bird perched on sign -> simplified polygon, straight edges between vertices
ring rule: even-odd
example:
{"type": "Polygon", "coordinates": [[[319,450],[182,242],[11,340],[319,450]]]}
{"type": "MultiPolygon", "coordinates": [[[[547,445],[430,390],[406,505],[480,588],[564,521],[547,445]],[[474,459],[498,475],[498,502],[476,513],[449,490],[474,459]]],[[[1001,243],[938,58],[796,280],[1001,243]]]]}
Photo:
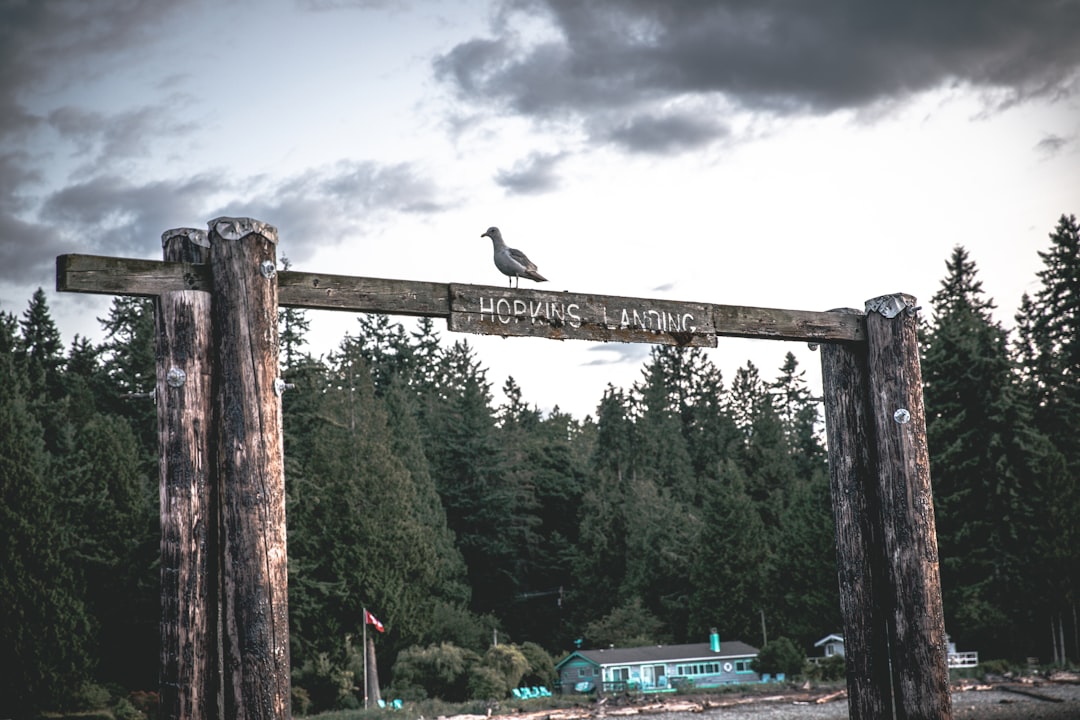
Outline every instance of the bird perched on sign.
{"type": "Polygon", "coordinates": [[[547,279],[537,272],[537,267],[522,251],[507,247],[498,228],[493,226],[480,236],[488,237],[492,240],[494,251],[494,263],[499,270],[510,278],[510,283],[513,284],[516,278],[518,285],[522,276],[538,282],[543,282],[547,279]]]}

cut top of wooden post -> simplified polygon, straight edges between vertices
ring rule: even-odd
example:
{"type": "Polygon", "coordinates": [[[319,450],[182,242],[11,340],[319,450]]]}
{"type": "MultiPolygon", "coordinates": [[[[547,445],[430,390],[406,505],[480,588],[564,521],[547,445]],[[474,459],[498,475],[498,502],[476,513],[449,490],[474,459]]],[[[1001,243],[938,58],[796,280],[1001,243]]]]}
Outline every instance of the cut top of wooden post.
{"type": "Polygon", "coordinates": [[[278,231],[276,227],[262,221],[246,217],[220,217],[208,222],[208,227],[211,234],[216,234],[223,240],[238,240],[252,234],[258,234],[275,245],[278,243],[278,231]]]}

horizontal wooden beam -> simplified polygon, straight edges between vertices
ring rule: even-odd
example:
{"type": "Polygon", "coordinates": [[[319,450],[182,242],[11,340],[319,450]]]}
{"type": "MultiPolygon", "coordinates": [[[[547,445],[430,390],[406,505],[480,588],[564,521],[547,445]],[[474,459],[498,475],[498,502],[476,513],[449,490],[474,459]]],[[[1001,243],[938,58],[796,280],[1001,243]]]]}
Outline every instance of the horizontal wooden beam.
{"type": "MultiPolygon", "coordinates": [[[[502,335],[704,346],[715,346],[717,336],[816,342],[866,342],[865,317],[844,312],[815,312],[548,291],[360,277],[291,271],[277,272],[280,305],[287,307],[446,318],[451,331],[502,335]]],[[[153,296],[172,290],[213,290],[209,266],[75,254],[57,256],[57,291],[120,295],[153,296]]]]}

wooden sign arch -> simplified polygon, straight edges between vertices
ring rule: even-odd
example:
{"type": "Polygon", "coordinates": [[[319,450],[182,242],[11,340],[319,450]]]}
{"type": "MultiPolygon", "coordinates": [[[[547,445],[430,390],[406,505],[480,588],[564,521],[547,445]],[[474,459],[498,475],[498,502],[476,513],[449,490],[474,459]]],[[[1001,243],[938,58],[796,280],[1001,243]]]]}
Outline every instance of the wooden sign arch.
{"type": "Polygon", "coordinates": [[[864,310],[803,311],[346,276],[276,270],[277,229],[251,218],[217,218],[204,230],[184,228],[164,233],[162,262],[84,255],[59,255],[55,284],[58,291],[155,297],[157,332],[157,401],[161,452],[162,594],[160,698],[163,718],[281,718],[290,716],[286,553],[277,320],[279,306],[445,318],[451,331],[552,338],[715,346],[719,336],[804,341],[820,347],[850,712],[854,720],[952,717],[918,342],[915,298],[898,293],[867,300],[864,310]]]}

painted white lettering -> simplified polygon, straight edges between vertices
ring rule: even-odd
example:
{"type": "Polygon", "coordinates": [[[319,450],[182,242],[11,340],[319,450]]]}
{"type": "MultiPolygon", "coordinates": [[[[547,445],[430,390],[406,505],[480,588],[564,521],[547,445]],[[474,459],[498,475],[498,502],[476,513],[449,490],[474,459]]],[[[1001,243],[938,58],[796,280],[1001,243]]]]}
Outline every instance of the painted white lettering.
{"type": "Polygon", "coordinates": [[[513,302],[513,313],[515,317],[515,322],[519,322],[525,316],[526,310],[526,304],[524,300],[516,299],[513,302]]]}
{"type": "Polygon", "coordinates": [[[580,308],[575,302],[567,306],[567,315],[570,319],[569,323],[572,327],[576,328],[580,327],[582,323],[582,319],[579,313],[580,308]]]}
{"type": "Polygon", "coordinates": [[[485,313],[491,316],[491,319],[494,320],[495,306],[493,299],[487,298],[489,305],[485,307],[485,298],[481,297],[480,300],[480,321],[484,322],[485,313]]]}
{"type": "Polygon", "coordinates": [[[552,325],[560,327],[564,319],[564,306],[561,305],[557,306],[553,303],[548,303],[548,317],[552,325]]]}
{"type": "Polygon", "coordinates": [[[682,316],[680,326],[682,331],[687,332],[693,332],[697,330],[696,325],[692,325],[694,318],[693,314],[689,313],[686,313],[682,316]]]}
{"type": "Polygon", "coordinates": [[[534,325],[537,321],[537,317],[545,317],[546,315],[541,313],[545,306],[545,302],[539,301],[535,303],[530,300],[529,305],[529,317],[534,325]]]}
{"type": "Polygon", "coordinates": [[[513,318],[510,313],[511,309],[511,304],[506,298],[499,298],[496,304],[496,310],[498,314],[498,321],[504,324],[509,324],[513,318]]]}

